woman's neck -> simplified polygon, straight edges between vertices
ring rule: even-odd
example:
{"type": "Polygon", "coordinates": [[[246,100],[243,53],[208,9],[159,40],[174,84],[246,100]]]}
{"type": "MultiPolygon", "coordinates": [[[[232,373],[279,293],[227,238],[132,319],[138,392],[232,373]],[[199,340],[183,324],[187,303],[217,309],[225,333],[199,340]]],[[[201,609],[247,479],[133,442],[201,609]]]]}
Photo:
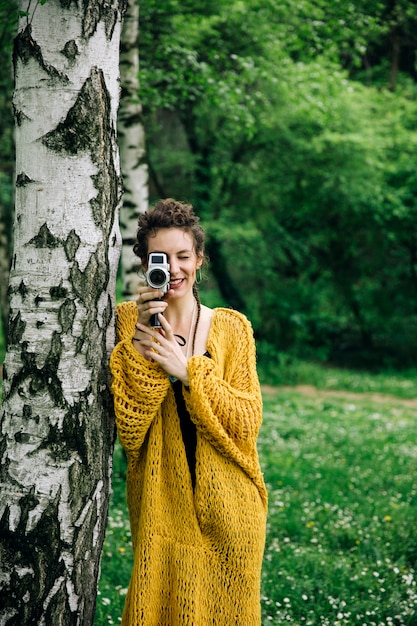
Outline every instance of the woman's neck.
{"type": "Polygon", "coordinates": [[[164,314],[167,320],[174,329],[182,327],[189,327],[190,321],[195,305],[195,298],[192,292],[189,296],[180,300],[174,300],[168,301],[168,306],[164,314]]]}

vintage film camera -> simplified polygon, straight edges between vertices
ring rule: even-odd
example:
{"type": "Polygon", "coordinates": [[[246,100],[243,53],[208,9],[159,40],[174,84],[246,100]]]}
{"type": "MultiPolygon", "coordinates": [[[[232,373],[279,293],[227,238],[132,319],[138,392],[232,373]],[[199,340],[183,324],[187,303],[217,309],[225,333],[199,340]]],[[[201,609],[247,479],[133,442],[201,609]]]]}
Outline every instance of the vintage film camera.
{"type": "MultiPolygon", "coordinates": [[[[148,285],[162,291],[165,296],[169,288],[170,276],[170,268],[167,255],[163,252],[150,252],[148,258],[148,268],[145,274],[145,277],[148,285]]],[[[156,314],[151,316],[150,323],[151,327],[161,327],[161,324],[156,314]]]]}

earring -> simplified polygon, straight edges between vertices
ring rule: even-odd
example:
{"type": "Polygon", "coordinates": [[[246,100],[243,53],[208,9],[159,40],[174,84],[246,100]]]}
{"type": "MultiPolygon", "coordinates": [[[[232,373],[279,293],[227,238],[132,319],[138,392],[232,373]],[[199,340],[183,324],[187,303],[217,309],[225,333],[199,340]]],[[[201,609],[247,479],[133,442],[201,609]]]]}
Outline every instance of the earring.
{"type": "Polygon", "coordinates": [[[198,268],[196,273],[196,278],[195,282],[196,284],[200,284],[202,281],[202,273],[201,268],[198,268]],[[199,272],[199,276],[197,273],[197,272],[199,272]]]}

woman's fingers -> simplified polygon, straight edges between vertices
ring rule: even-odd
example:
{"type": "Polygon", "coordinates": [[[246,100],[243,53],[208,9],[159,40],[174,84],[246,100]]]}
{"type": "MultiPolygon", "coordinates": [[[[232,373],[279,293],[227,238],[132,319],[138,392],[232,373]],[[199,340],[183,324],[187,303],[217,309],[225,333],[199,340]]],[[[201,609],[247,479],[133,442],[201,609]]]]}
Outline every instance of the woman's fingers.
{"type": "Polygon", "coordinates": [[[169,323],[163,315],[159,315],[158,318],[161,324],[166,337],[170,341],[174,339],[174,334],[172,329],[169,323]]]}
{"type": "Polygon", "coordinates": [[[187,367],[187,360],[176,340],[170,325],[164,317],[160,314],[159,318],[162,325],[161,331],[157,331],[147,326],[137,323],[137,329],[144,333],[145,337],[140,344],[145,348],[145,353],[146,357],[159,363],[166,372],[176,378],[184,381],[188,380],[187,367]]]}
{"type": "Polygon", "coordinates": [[[159,300],[164,294],[159,290],[146,286],[139,289],[139,294],[136,301],[138,312],[138,322],[139,322],[145,325],[149,324],[150,316],[163,312],[167,306],[167,302],[163,300],[159,300]]]}
{"type": "MultiPolygon", "coordinates": [[[[165,336],[165,329],[163,333],[160,332],[160,331],[140,322],[138,322],[136,326],[137,329],[153,338],[154,339],[158,341],[165,336]]],[[[159,318],[160,320],[164,317],[160,314],[159,318]]]]}

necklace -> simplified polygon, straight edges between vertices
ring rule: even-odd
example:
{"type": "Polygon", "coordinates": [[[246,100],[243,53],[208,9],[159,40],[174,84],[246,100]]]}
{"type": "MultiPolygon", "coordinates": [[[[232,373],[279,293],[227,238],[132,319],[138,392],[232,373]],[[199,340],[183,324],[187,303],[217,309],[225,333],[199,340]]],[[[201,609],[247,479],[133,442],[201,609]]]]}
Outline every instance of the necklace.
{"type": "Polygon", "coordinates": [[[191,331],[194,324],[194,320],[196,307],[196,301],[194,298],[194,301],[192,315],[189,333],[188,336],[188,340],[184,339],[186,338],[181,335],[176,333],[174,333],[174,337],[176,337],[178,345],[182,347],[186,346],[188,343],[187,354],[187,358],[188,356],[189,347],[191,335],[191,331]]]}
{"type": "MultiPolygon", "coordinates": [[[[183,336],[178,334],[173,334],[177,339],[178,344],[182,347],[187,346],[186,355],[187,361],[190,356],[190,351],[194,352],[194,344],[197,327],[198,321],[195,326],[194,333],[194,339],[193,344],[191,349],[191,335],[195,321],[196,305],[196,300],[194,297],[194,302],[190,326],[188,336],[188,341],[183,336]]],[[[168,375],[169,380],[173,383],[177,381],[177,378],[171,375],[168,375]]]]}

